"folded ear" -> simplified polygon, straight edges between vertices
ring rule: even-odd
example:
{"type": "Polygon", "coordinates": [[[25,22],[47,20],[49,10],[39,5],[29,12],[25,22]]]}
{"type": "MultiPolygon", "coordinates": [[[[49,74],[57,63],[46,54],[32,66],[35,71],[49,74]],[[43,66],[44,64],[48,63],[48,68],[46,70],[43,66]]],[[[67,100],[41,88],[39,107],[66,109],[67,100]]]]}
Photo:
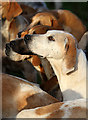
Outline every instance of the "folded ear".
{"type": "Polygon", "coordinates": [[[76,43],[75,38],[74,38],[68,34],[66,38],[65,39],[65,56],[63,60],[62,70],[63,74],[66,74],[71,72],[75,69],[76,63],[76,43]]]}
{"type": "Polygon", "coordinates": [[[8,19],[6,20],[10,20],[15,17],[19,15],[20,13],[21,15],[22,10],[20,6],[17,2],[3,2],[2,5],[2,17],[8,19]]]}

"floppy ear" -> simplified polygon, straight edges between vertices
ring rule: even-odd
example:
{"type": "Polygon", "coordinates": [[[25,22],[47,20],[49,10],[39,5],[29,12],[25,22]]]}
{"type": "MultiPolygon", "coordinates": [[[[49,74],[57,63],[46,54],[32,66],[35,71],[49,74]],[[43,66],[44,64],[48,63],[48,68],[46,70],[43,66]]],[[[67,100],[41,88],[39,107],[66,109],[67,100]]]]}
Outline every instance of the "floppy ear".
{"type": "Polygon", "coordinates": [[[62,26],[60,25],[59,24],[57,20],[56,19],[52,19],[51,22],[51,26],[57,29],[62,30],[63,30],[62,26]]]}
{"type": "Polygon", "coordinates": [[[6,20],[10,20],[15,17],[19,15],[20,13],[21,15],[22,10],[20,6],[17,2],[5,2],[3,3],[2,4],[2,17],[8,19],[6,20]]]}
{"type": "Polygon", "coordinates": [[[66,36],[64,43],[65,41],[64,47],[65,45],[65,49],[66,53],[65,51],[65,56],[63,60],[62,70],[63,74],[67,74],[71,72],[75,69],[76,63],[76,43],[75,39],[71,36],[67,35],[67,38],[66,36]]]}

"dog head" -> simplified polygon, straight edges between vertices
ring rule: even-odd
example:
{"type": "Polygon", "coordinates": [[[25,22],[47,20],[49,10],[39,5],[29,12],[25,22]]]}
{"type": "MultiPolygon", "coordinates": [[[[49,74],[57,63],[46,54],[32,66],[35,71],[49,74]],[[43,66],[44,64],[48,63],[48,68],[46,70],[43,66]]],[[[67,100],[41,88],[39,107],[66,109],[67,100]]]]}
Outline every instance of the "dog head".
{"type": "Polygon", "coordinates": [[[74,68],[76,64],[76,42],[74,37],[70,34],[66,32],[55,30],[50,30],[52,31],[48,31],[46,34],[40,35],[26,35],[24,39],[26,44],[27,44],[27,46],[29,50],[30,51],[43,57],[51,59],[55,59],[62,60],[63,62],[63,71],[65,70],[66,73],[74,68]]]}
{"type": "Polygon", "coordinates": [[[32,27],[36,25],[44,25],[51,26],[58,29],[62,29],[62,28],[59,24],[56,17],[51,13],[47,12],[40,12],[42,13],[38,13],[33,17],[32,18],[32,22],[29,27],[31,28],[32,27]]]}
{"type": "Polygon", "coordinates": [[[54,28],[50,26],[42,25],[35,25],[37,26],[33,26],[31,29],[21,32],[19,32],[18,35],[19,39],[21,37],[23,37],[27,34],[43,34],[47,32],[49,30],[53,30],[54,28]]]}
{"type": "Polygon", "coordinates": [[[6,18],[8,21],[13,20],[11,19],[19,15],[20,13],[21,15],[22,10],[18,3],[16,2],[14,1],[16,0],[12,0],[10,3],[10,0],[8,2],[4,2],[0,3],[1,5],[0,9],[0,13],[2,16],[2,18],[6,18]]]}

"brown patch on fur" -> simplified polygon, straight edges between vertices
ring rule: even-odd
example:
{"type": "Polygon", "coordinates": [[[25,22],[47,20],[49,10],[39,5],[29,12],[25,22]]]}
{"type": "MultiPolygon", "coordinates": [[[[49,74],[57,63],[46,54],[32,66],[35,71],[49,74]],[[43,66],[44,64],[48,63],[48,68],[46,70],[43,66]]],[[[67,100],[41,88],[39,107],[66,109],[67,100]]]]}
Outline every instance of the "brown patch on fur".
{"type": "Polygon", "coordinates": [[[68,105],[65,105],[65,107],[68,107],[68,105]]]}
{"type": "Polygon", "coordinates": [[[74,35],[78,41],[78,43],[85,32],[86,31],[86,27],[84,26],[82,22],[76,15],[71,12],[67,10],[57,10],[59,11],[55,11],[59,14],[59,19],[57,19],[59,23],[62,27],[63,29],[67,28],[65,29],[70,29],[70,32],[69,30],[65,30],[67,31],[74,35]]]}
{"type": "Polygon", "coordinates": [[[27,104],[24,109],[30,109],[43,106],[48,105],[52,103],[54,103],[58,102],[58,100],[48,94],[43,92],[39,93],[36,92],[36,93],[30,96],[26,99],[27,103],[27,104]]]}
{"type": "Polygon", "coordinates": [[[26,30],[21,33],[21,37],[23,37],[27,34],[44,34],[49,30],[54,30],[55,28],[50,26],[42,25],[38,25],[34,26],[30,29],[26,30]]]}
{"type": "Polygon", "coordinates": [[[58,110],[57,110],[50,114],[47,118],[60,118],[64,116],[64,111],[59,109],[58,107],[58,110]]]}
{"type": "Polygon", "coordinates": [[[48,92],[54,88],[58,83],[57,77],[55,76],[52,77],[52,78],[43,84],[42,83],[41,87],[43,90],[48,92]]]}
{"type": "Polygon", "coordinates": [[[25,5],[26,4],[19,2],[21,3],[19,3],[22,9],[23,10],[22,15],[23,16],[28,20],[29,24],[31,23],[31,17],[32,17],[36,14],[37,10],[33,9],[31,6],[25,5]]]}
{"type": "Polygon", "coordinates": [[[28,35],[28,31],[23,32],[21,33],[21,37],[24,37],[27,33],[28,35]]]}
{"type": "Polygon", "coordinates": [[[72,111],[71,112],[70,118],[86,118],[86,108],[78,107],[73,107],[72,111]]]}
{"type": "Polygon", "coordinates": [[[37,26],[33,26],[29,31],[29,34],[33,34],[35,32],[37,34],[45,34],[47,32],[47,28],[49,30],[53,30],[54,28],[50,26],[42,25],[35,25],[37,26]]]}
{"type": "Polygon", "coordinates": [[[31,62],[34,67],[36,67],[36,68],[40,73],[40,75],[42,79],[42,83],[46,83],[44,82],[47,81],[47,77],[45,73],[44,69],[42,65],[39,57],[35,55],[31,55],[31,58],[27,59],[27,60],[31,62]]]}
{"type": "Polygon", "coordinates": [[[76,50],[76,43],[75,39],[71,36],[67,35],[68,41],[68,45],[69,47],[66,53],[64,61],[65,61],[66,65],[66,67],[69,69],[73,69],[71,68],[75,67],[76,63],[76,53],[77,55],[76,50]]]}
{"type": "Polygon", "coordinates": [[[40,65],[41,62],[40,61],[39,57],[35,55],[32,56],[33,58],[32,62],[33,66],[37,66],[40,65]]]}
{"type": "Polygon", "coordinates": [[[37,11],[30,6],[20,3],[20,5],[23,11],[22,14],[26,19],[27,16],[32,17],[37,11]]]}
{"type": "Polygon", "coordinates": [[[62,103],[54,103],[56,104],[51,104],[51,105],[40,108],[35,111],[36,114],[41,115],[42,115],[53,112],[58,109],[64,104],[62,103]]]}
{"type": "MultiPolygon", "coordinates": [[[[16,21],[17,20],[13,19],[10,24],[9,28],[10,36],[10,41],[13,39],[15,39],[17,34],[19,31],[17,26],[16,25],[16,21]]],[[[8,42],[8,41],[7,40],[7,42],[8,42]]]]}
{"type": "Polygon", "coordinates": [[[15,1],[13,0],[13,2],[9,2],[11,1],[7,2],[2,2],[2,17],[5,18],[10,21],[11,19],[17,16],[22,13],[22,9],[21,8],[17,2],[14,2],[15,1]]]}

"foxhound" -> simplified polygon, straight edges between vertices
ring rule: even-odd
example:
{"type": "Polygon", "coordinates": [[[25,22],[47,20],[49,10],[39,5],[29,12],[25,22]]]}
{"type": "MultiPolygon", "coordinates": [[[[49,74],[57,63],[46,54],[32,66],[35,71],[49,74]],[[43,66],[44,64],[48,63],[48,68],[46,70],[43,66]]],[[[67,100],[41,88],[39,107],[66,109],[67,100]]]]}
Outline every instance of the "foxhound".
{"type": "Polygon", "coordinates": [[[69,33],[63,31],[55,30],[51,30],[46,33],[47,34],[39,35],[26,35],[24,39],[25,42],[29,50],[30,55],[32,53],[37,54],[41,57],[46,58],[51,64],[56,75],[58,79],[58,81],[60,85],[61,91],[63,92],[63,96],[64,100],[72,100],[82,98],[86,98],[86,84],[87,74],[86,72],[88,68],[88,66],[85,54],[82,50],[77,48],[76,44],[76,40],[74,36],[69,33]]]}
{"type": "Polygon", "coordinates": [[[76,43],[76,39],[70,34],[66,32],[61,31],[51,30],[52,31],[48,31],[46,34],[40,35],[26,35],[24,39],[27,46],[31,55],[32,51],[33,53],[45,58],[46,57],[50,62],[58,78],[58,80],[60,84],[61,89],[63,92],[64,102],[55,103],[50,105],[33,109],[27,109],[20,112],[16,117],[17,118],[46,118],[44,119],[51,118],[81,118],[86,119],[88,116],[87,117],[88,108],[87,103],[88,105],[88,98],[86,101],[87,96],[86,95],[86,77],[87,79],[86,69],[88,69],[88,67],[86,57],[83,51],[82,50],[77,48],[76,43]],[[71,100],[73,101],[68,101],[71,100]]]}
{"type": "Polygon", "coordinates": [[[22,110],[26,109],[30,109],[43,106],[58,102],[58,100],[51,96],[47,93],[40,89],[37,84],[32,83],[27,81],[28,80],[22,79],[21,78],[6,74],[0,74],[0,81],[2,78],[2,118],[12,118],[16,117],[17,114],[22,110]]]}

